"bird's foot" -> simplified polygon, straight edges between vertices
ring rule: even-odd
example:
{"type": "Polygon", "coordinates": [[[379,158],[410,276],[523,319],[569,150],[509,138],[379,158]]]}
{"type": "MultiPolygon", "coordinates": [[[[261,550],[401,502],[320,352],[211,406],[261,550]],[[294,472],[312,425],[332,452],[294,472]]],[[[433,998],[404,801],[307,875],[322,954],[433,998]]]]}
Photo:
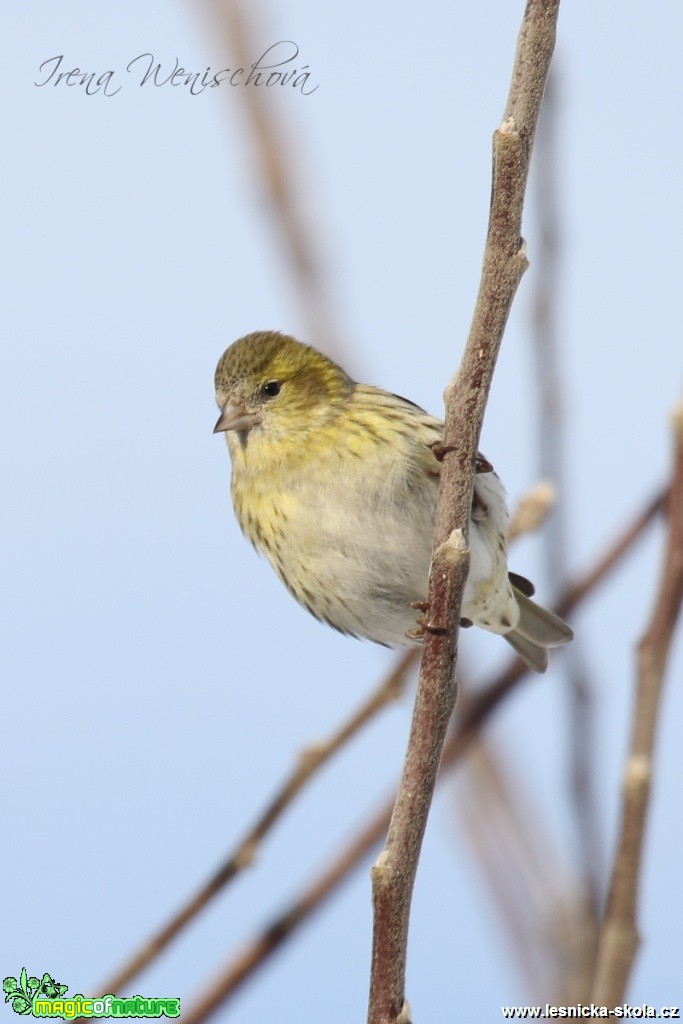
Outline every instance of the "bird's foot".
{"type": "MultiPolygon", "coordinates": [[[[428,632],[437,635],[445,635],[449,632],[448,628],[430,622],[425,614],[417,618],[417,624],[415,628],[406,632],[406,638],[413,640],[418,640],[423,639],[428,632]]],[[[416,601],[411,603],[411,607],[423,613],[428,613],[429,607],[429,603],[425,601],[416,601]]],[[[470,619],[462,617],[459,624],[461,628],[469,628],[474,624],[470,619]]]]}
{"type": "Polygon", "coordinates": [[[406,638],[413,640],[422,640],[426,634],[439,635],[447,635],[449,631],[448,627],[441,626],[430,621],[426,615],[417,617],[417,624],[415,628],[406,632],[406,638]]]}
{"type": "MultiPolygon", "coordinates": [[[[440,441],[435,441],[430,447],[437,461],[442,462],[446,454],[455,450],[455,446],[447,445],[440,441]]],[[[487,459],[478,453],[475,460],[475,473],[477,474],[493,472],[493,466],[487,459]]]]}
{"type": "Polygon", "coordinates": [[[442,441],[437,441],[430,445],[430,447],[434,454],[436,459],[440,462],[444,460],[445,455],[455,450],[454,446],[446,445],[442,441]]]}

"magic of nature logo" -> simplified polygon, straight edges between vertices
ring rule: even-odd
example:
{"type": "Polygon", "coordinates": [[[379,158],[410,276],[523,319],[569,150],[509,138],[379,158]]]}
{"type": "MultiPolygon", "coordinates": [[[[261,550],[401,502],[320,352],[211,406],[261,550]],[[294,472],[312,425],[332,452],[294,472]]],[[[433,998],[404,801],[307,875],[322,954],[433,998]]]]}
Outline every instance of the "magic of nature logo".
{"type": "Polygon", "coordinates": [[[98,998],[87,997],[80,993],[66,999],[68,986],[54,980],[49,973],[44,973],[41,978],[29,974],[24,966],[18,978],[11,976],[5,977],[2,984],[6,1003],[10,1002],[14,1011],[21,1015],[31,1014],[36,1017],[71,1019],[76,1017],[91,1018],[113,1017],[117,1018],[180,1017],[180,998],[150,998],[137,995],[132,997],[118,997],[108,994],[98,998]]]}

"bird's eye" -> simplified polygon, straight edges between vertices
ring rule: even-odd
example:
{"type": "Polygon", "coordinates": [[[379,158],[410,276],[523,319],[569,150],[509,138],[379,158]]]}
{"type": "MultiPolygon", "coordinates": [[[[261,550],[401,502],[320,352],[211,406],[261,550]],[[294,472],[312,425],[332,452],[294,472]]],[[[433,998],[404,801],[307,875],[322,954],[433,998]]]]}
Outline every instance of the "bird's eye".
{"type": "Polygon", "coordinates": [[[281,385],[279,381],[272,380],[263,385],[261,390],[264,397],[267,398],[273,398],[278,396],[281,390],[281,385]]]}

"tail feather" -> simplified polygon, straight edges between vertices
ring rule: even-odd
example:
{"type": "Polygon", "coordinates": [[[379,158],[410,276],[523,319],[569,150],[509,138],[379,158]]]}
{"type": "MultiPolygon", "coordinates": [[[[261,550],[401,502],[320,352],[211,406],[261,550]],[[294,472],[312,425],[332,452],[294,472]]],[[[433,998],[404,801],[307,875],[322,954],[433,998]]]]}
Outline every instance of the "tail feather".
{"type": "Polygon", "coordinates": [[[515,629],[505,634],[505,638],[526,664],[534,671],[542,673],[546,670],[548,662],[547,648],[568,644],[573,638],[573,632],[558,616],[533,601],[517,587],[513,583],[513,589],[520,611],[520,617],[515,629]]]}
{"type": "Polygon", "coordinates": [[[520,611],[520,617],[515,630],[536,644],[548,647],[559,646],[570,642],[574,635],[571,629],[556,615],[530,599],[517,588],[513,588],[520,611]]]}
{"type": "Polygon", "coordinates": [[[538,673],[544,673],[548,666],[548,648],[534,643],[515,630],[504,634],[504,638],[512,647],[528,668],[538,673]]]}

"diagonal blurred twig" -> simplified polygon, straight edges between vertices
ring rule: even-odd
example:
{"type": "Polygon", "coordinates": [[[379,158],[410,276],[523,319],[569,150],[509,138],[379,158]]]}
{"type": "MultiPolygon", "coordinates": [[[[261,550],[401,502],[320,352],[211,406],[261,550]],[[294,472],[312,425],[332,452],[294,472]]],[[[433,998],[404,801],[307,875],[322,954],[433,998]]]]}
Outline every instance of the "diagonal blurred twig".
{"type": "Polygon", "coordinates": [[[393,669],[358,710],[327,740],[311,746],[302,752],[294,768],[265,809],[234,850],[214,873],[180,909],[114,974],[99,987],[103,993],[117,993],[157,956],[239,872],[251,864],[256,856],[261,842],[311,777],[386,705],[399,698],[403,691],[409,670],[417,659],[417,652],[410,650],[402,654],[393,669]]]}
{"type": "Polygon", "coordinates": [[[202,992],[189,1009],[183,1011],[183,1024],[198,1024],[203,1021],[226,1000],[281,946],[294,935],[299,926],[306,921],[363,862],[385,836],[393,802],[384,811],[373,818],[323,870],[317,878],[282,913],[278,915],[251,941],[246,943],[243,948],[202,992]]]}
{"type": "MultiPolygon", "coordinates": [[[[254,162],[284,248],[287,266],[291,269],[308,338],[335,358],[343,361],[340,341],[336,331],[334,309],[319,238],[320,222],[314,226],[305,211],[311,207],[310,188],[306,194],[302,185],[305,175],[296,160],[297,147],[291,140],[292,129],[285,130],[270,91],[252,86],[230,91],[239,94],[252,138],[254,162]]],[[[254,26],[263,22],[263,9],[252,3],[248,5],[240,0],[202,0],[203,7],[223,46],[232,53],[234,67],[249,69],[265,50],[262,33],[256,33],[254,26]]]]}

